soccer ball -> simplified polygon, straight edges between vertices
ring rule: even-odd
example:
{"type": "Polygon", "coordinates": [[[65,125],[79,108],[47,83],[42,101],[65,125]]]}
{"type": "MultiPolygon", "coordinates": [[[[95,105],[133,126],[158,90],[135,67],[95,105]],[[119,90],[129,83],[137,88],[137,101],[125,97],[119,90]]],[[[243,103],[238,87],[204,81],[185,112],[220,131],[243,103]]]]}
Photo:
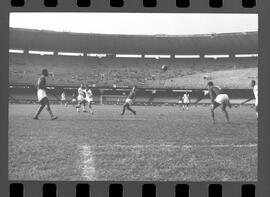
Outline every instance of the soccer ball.
{"type": "Polygon", "coordinates": [[[166,65],[162,65],[161,68],[163,71],[164,72],[166,72],[168,70],[168,66],[166,65]]]}

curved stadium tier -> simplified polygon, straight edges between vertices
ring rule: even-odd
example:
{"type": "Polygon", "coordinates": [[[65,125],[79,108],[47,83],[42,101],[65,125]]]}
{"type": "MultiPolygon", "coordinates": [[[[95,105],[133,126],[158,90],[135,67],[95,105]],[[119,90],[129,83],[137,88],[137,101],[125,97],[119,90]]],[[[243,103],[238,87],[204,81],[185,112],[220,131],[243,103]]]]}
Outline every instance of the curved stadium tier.
{"type": "Polygon", "coordinates": [[[242,89],[249,88],[249,83],[251,79],[257,79],[258,73],[258,56],[252,57],[247,56],[239,57],[234,56],[237,54],[257,54],[257,32],[207,35],[173,36],[158,35],[148,36],[124,35],[83,34],[75,33],[63,33],[47,31],[16,29],[10,29],[10,48],[24,51],[22,54],[10,53],[9,66],[9,76],[10,84],[34,84],[42,69],[46,68],[50,71],[52,75],[48,80],[48,84],[52,85],[71,86],[77,86],[81,83],[94,84],[98,87],[110,86],[131,86],[135,84],[142,87],[173,88],[204,88],[208,80],[211,80],[220,86],[227,88],[237,88],[242,89]],[[55,55],[47,55],[29,54],[30,50],[37,51],[52,51],[55,55]],[[117,54],[140,54],[142,58],[135,58],[117,57],[117,54]],[[58,55],[59,52],[68,52],[81,53],[83,56],[66,56],[58,55]],[[152,54],[169,55],[171,58],[146,58],[145,55],[154,55],[152,54]],[[206,55],[216,55],[218,54],[228,54],[227,58],[206,58],[206,55]],[[106,54],[106,57],[91,57],[87,55],[92,53],[95,54],[106,54]],[[161,69],[162,65],[167,65],[168,70],[165,72],[161,69]],[[185,58],[189,55],[198,55],[198,58],[185,58]],[[184,58],[174,58],[178,55],[184,58]]]}

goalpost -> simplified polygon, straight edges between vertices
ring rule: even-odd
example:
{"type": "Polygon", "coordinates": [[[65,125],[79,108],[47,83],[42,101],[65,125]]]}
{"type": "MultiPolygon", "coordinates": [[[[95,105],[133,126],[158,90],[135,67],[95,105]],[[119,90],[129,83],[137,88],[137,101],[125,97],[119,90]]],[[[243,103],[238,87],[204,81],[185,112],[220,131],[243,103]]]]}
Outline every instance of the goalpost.
{"type": "Polygon", "coordinates": [[[126,98],[126,96],[124,95],[100,95],[100,103],[101,105],[108,104],[116,104],[118,105],[124,103],[124,102],[126,98]]]}

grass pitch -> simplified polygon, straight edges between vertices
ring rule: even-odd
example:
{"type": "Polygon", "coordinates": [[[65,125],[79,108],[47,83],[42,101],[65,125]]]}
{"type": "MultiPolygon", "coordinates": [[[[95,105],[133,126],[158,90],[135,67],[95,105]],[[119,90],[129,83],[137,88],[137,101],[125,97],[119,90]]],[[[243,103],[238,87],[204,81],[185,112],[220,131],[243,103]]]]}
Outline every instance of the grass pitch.
{"type": "Polygon", "coordinates": [[[51,121],[46,110],[42,111],[39,121],[31,119],[38,107],[34,105],[9,105],[9,180],[86,180],[90,181],[103,180],[128,181],[140,181],[144,180],[157,181],[257,181],[257,122],[254,110],[249,107],[233,108],[228,110],[231,120],[231,124],[226,124],[221,110],[217,109],[216,114],[217,124],[213,125],[211,121],[209,107],[191,107],[189,111],[184,111],[179,107],[164,106],[160,107],[144,106],[132,106],[137,112],[136,117],[127,111],[125,116],[120,116],[122,106],[93,106],[94,114],[78,112],[71,106],[52,105],[52,111],[59,116],[59,120],[51,121]]]}

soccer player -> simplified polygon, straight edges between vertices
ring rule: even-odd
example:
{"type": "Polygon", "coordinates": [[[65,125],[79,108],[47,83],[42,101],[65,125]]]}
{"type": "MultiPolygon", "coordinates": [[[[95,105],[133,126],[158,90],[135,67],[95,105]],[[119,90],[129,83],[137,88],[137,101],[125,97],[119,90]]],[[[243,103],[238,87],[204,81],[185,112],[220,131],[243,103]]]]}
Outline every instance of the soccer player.
{"type": "Polygon", "coordinates": [[[183,100],[182,102],[182,96],[180,95],[178,99],[178,103],[180,108],[182,106],[180,105],[184,105],[182,104],[183,100]]]}
{"type": "Polygon", "coordinates": [[[93,114],[92,106],[93,100],[93,94],[91,90],[89,85],[87,85],[86,88],[85,92],[86,96],[85,99],[88,103],[88,106],[91,114],[93,114]]]}
{"type": "Polygon", "coordinates": [[[253,89],[253,93],[255,98],[255,109],[257,118],[258,120],[258,85],[256,85],[256,81],[254,80],[252,80],[251,85],[253,89]]]}
{"type": "Polygon", "coordinates": [[[77,112],[80,112],[81,105],[83,108],[83,112],[86,112],[85,107],[87,101],[85,99],[86,95],[85,94],[85,89],[84,84],[81,84],[79,88],[78,89],[78,99],[77,97],[78,102],[78,106],[76,106],[77,110],[77,112]]]}
{"type": "Polygon", "coordinates": [[[71,103],[72,102],[73,107],[74,107],[77,101],[76,96],[75,92],[74,94],[73,92],[71,103]]]}
{"type": "Polygon", "coordinates": [[[125,101],[124,106],[123,104],[123,109],[121,115],[124,115],[126,109],[127,109],[133,113],[135,115],[136,115],[136,111],[130,108],[130,104],[131,106],[132,104],[133,103],[135,99],[135,95],[136,89],[137,87],[134,85],[128,96],[125,101]]]}
{"type": "Polygon", "coordinates": [[[213,122],[214,124],[215,122],[215,116],[214,111],[217,107],[221,105],[221,108],[225,115],[226,121],[228,123],[230,122],[228,113],[226,109],[227,105],[230,109],[231,107],[231,103],[230,105],[229,97],[228,95],[223,93],[222,89],[214,85],[212,81],[211,81],[207,83],[208,91],[211,101],[211,114],[213,122]]]}
{"type": "Polygon", "coordinates": [[[188,106],[190,102],[189,95],[187,91],[186,91],[182,98],[182,106],[183,110],[186,110],[184,109],[189,110],[188,106]]]}
{"type": "Polygon", "coordinates": [[[255,109],[257,118],[258,120],[258,85],[256,85],[256,81],[254,80],[252,80],[251,83],[252,89],[253,87],[253,92],[255,99],[255,109]]]}
{"type": "Polygon", "coordinates": [[[61,105],[63,105],[67,106],[66,97],[64,90],[61,95],[61,105]]]}
{"type": "Polygon", "coordinates": [[[253,90],[253,95],[255,96],[248,99],[242,103],[241,104],[241,105],[246,103],[255,98],[255,109],[257,118],[258,120],[258,85],[256,85],[256,81],[254,80],[251,81],[251,86],[253,90]]]}
{"type": "Polygon", "coordinates": [[[38,110],[33,118],[34,120],[38,120],[38,117],[41,112],[44,108],[46,105],[46,108],[51,117],[51,120],[54,120],[58,118],[57,116],[54,116],[50,107],[49,101],[46,92],[46,77],[48,77],[48,71],[47,69],[43,69],[42,71],[42,75],[39,78],[37,84],[37,94],[38,100],[40,104],[40,106],[38,110]]]}

